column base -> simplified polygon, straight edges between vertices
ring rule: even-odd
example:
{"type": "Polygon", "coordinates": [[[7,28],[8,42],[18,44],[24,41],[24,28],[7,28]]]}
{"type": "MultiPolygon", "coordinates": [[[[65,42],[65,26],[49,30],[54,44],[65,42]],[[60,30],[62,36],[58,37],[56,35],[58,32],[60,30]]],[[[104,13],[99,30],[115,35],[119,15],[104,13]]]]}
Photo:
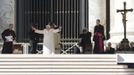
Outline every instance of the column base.
{"type": "Polygon", "coordinates": [[[120,42],[123,43],[129,43],[129,41],[126,37],[126,40],[125,38],[120,42]]]}

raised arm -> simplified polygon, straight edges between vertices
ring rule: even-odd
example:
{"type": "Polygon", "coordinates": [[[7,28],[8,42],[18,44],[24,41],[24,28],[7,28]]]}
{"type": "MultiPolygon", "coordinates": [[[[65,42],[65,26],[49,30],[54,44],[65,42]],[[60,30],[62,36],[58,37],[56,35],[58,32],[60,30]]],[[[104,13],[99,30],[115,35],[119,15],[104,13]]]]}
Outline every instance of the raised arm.
{"type": "Polygon", "coordinates": [[[54,29],[53,32],[56,33],[60,32],[61,31],[61,27],[57,28],[59,29],[54,29]]]}
{"type": "Polygon", "coordinates": [[[44,34],[44,30],[37,30],[36,28],[35,33],[41,34],[44,34]]]}
{"type": "Polygon", "coordinates": [[[35,32],[36,33],[40,34],[44,34],[44,30],[39,30],[33,27],[32,28],[35,32]]]}

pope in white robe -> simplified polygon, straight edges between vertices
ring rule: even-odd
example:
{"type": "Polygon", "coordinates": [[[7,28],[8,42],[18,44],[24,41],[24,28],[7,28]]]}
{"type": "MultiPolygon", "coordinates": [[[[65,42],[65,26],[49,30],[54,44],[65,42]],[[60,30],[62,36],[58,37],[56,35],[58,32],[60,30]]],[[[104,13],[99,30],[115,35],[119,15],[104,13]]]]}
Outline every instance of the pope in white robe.
{"type": "Polygon", "coordinates": [[[59,29],[55,29],[51,28],[51,26],[50,25],[46,25],[46,28],[43,30],[34,29],[36,33],[43,34],[43,38],[44,36],[43,41],[43,54],[45,55],[54,54],[55,47],[54,46],[54,33],[60,32],[61,31],[60,27],[59,29]]]}

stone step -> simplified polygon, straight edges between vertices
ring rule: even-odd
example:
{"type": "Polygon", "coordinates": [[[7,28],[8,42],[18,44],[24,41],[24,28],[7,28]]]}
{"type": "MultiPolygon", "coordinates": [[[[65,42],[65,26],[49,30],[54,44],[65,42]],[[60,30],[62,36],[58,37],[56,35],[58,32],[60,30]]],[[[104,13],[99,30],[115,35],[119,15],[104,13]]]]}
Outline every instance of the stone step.
{"type": "Polygon", "coordinates": [[[92,59],[87,58],[89,59],[57,59],[59,58],[55,59],[42,59],[40,58],[36,59],[38,58],[34,59],[24,59],[20,58],[20,59],[11,58],[8,58],[4,59],[0,59],[0,62],[116,62],[116,59],[98,59],[100,58],[92,59]]]}
{"type": "Polygon", "coordinates": [[[0,73],[0,75],[134,75],[134,73],[112,73],[108,72],[110,73],[65,73],[67,74],[63,73],[0,73]]]}
{"type": "Polygon", "coordinates": [[[115,62],[83,62],[85,61],[81,62],[24,62],[26,61],[22,62],[16,62],[18,61],[14,62],[0,62],[0,66],[3,65],[45,65],[43,66],[48,65],[114,65],[118,63],[115,62]]]}
{"type": "Polygon", "coordinates": [[[57,65],[53,66],[52,65],[50,66],[42,66],[44,65],[38,66],[33,65],[31,66],[26,66],[20,65],[22,66],[18,65],[20,66],[14,66],[10,65],[12,66],[8,66],[4,65],[6,66],[0,66],[0,69],[122,69],[123,68],[124,69],[128,67],[124,65],[125,66],[121,65],[113,65],[109,66],[105,65],[101,65],[95,66],[96,65],[86,66],[81,66],[83,65],[79,66],[80,65],[76,66],[74,65],[70,66],[66,65],[68,66],[63,65],[65,66],[55,66],[57,65]]]}
{"type": "Polygon", "coordinates": [[[121,73],[115,72],[117,73],[110,73],[112,72],[108,73],[79,73],[75,72],[77,73],[0,73],[0,75],[134,75],[134,73],[121,73]]]}
{"type": "Polygon", "coordinates": [[[115,54],[111,55],[100,54],[96,55],[98,54],[94,55],[50,55],[46,56],[42,55],[2,55],[0,58],[0,75],[134,75],[134,70],[132,69],[127,69],[129,68],[125,65],[118,65],[117,62],[117,56],[115,54]]]}
{"type": "Polygon", "coordinates": [[[44,55],[40,54],[42,55],[38,54],[22,54],[16,55],[18,54],[14,55],[16,54],[12,55],[14,54],[4,54],[0,56],[0,59],[116,59],[116,54],[83,54],[85,55],[81,54],[77,55],[76,54],[72,55],[74,54],[70,54],[62,55],[64,54],[54,55],[44,55]]]}
{"type": "Polygon", "coordinates": [[[50,72],[84,72],[82,73],[87,72],[87,73],[90,72],[134,72],[134,69],[79,69],[81,68],[77,69],[57,69],[53,68],[49,69],[19,69],[15,68],[17,69],[0,69],[0,73],[5,72],[43,72],[41,73],[50,72]]]}

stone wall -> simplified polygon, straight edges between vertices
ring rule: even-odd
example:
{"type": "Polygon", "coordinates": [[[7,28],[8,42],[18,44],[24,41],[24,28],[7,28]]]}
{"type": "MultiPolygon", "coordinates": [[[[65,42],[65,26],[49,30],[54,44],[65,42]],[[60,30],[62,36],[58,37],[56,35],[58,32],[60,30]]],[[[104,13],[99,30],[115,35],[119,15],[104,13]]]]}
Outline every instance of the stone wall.
{"type": "Polygon", "coordinates": [[[94,27],[96,24],[96,19],[100,19],[101,20],[101,24],[105,26],[106,26],[106,0],[89,0],[89,5],[88,3],[89,7],[89,31],[93,32],[94,27]]]}
{"type": "MultiPolygon", "coordinates": [[[[13,0],[0,0],[0,35],[3,31],[4,30],[8,28],[8,24],[13,23],[14,25],[15,22],[15,18],[14,20],[15,16],[15,7],[14,9],[15,5],[15,1],[13,0]]],[[[1,36],[0,37],[0,41],[2,41],[1,36]]]]}

